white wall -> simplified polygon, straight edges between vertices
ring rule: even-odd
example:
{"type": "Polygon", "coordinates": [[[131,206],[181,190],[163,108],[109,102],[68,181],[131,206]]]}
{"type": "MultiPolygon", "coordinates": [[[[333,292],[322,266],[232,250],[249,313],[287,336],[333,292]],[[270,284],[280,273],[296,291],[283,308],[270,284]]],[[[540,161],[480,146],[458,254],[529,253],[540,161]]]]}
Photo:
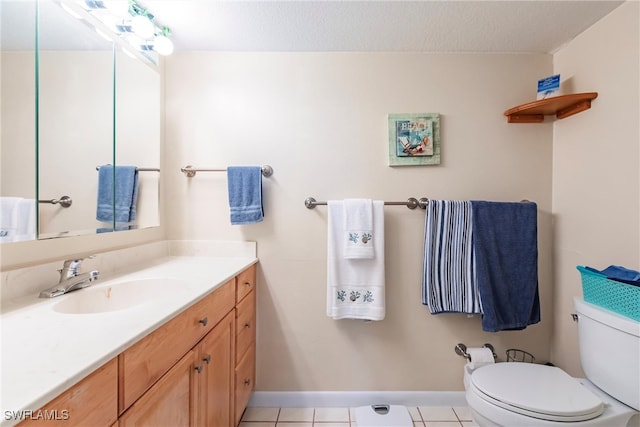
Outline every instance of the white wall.
{"type": "Polygon", "coordinates": [[[575,265],[587,265],[602,269],[612,264],[640,270],[640,70],[639,2],[629,1],[587,30],[554,56],[554,71],[560,74],[568,92],[599,92],[588,112],[554,123],[553,157],[554,283],[555,316],[552,358],[561,367],[574,375],[582,375],[578,355],[576,326],[571,320],[570,314],[573,310],[573,296],[582,296],[580,278],[575,265]]]}
{"type": "Polygon", "coordinates": [[[195,52],[173,54],[166,63],[166,193],[167,225],[169,239],[242,239],[258,241],[258,390],[462,390],[462,359],[452,351],[458,341],[474,347],[491,341],[502,357],[509,346],[525,349],[548,361],[552,318],[551,253],[551,176],[552,124],[508,125],[502,113],[512,106],[535,99],[536,80],[553,72],[550,55],[468,55],[329,53],[217,53],[195,52]],[[385,208],[386,244],[387,316],[383,322],[335,321],[325,317],[326,206],[307,211],[303,203],[308,195],[320,200],[360,197],[402,201],[411,196],[446,199],[533,200],[539,205],[540,284],[543,322],[522,332],[482,333],[480,319],[454,315],[431,316],[421,303],[420,285],[424,212],[389,206],[385,208]],[[387,113],[440,112],[442,129],[442,165],[389,168],[387,164],[387,113]],[[190,180],[178,171],[186,164],[209,168],[233,165],[271,164],[275,175],[263,181],[266,219],[258,225],[230,226],[225,173],[200,173],[190,180]]]}

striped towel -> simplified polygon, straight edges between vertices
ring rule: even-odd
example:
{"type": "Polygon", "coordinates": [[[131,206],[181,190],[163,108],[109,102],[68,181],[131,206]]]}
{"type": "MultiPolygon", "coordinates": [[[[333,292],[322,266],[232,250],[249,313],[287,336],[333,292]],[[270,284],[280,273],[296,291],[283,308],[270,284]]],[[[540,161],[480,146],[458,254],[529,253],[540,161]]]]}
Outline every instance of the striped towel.
{"type": "Polygon", "coordinates": [[[434,314],[446,312],[455,312],[473,314],[482,313],[482,306],[478,294],[475,270],[475,258],[472,239],[472,207],[470,201],[456,201],[430,200],[428,205],[425,228],[424,257],[424,264],[422,290],[422,303],[429,306],[430,313],[434,314]]]}

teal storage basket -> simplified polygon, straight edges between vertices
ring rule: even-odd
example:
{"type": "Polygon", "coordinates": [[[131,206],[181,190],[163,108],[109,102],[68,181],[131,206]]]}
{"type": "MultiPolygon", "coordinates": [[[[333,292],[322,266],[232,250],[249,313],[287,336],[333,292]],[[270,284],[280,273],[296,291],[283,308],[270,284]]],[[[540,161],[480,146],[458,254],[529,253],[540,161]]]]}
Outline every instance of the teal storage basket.
{"type": "Polygon", "coordinates": [[[602,307],[640,322],[640,287],[612,280],[603,275],[588,270],[582,266],[576,266],[581,275],[583,293],[583,297],[585,301],[602,307]]]}

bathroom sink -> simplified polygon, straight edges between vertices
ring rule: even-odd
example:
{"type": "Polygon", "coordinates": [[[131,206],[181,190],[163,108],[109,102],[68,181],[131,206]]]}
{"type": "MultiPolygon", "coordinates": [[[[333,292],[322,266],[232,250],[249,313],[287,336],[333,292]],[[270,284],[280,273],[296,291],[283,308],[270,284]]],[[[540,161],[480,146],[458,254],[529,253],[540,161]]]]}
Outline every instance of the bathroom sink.
{"type": "Polygon", "coordinates": [[[177,289],[184,288],[188,282],[184,280],[173,278],[147,278],[118,282],[107,285],[98,285],[72,292],[66,296],[52,307],[54,311],[67,314],[94,314],[128,309],[139,305],[170,296],[177,289]]]}

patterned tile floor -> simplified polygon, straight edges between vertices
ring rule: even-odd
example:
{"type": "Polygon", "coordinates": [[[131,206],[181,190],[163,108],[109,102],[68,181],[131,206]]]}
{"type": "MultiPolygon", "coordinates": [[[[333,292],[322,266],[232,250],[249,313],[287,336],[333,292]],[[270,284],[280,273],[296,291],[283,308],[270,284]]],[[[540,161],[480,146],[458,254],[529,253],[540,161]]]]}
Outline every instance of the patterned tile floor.
{"type": "MultiPolygon", "coordinates": [[[[239,427],[357,427],[353,419],[353,408],[342,407],[324,408],[286,408],[248,407],[244,414],[239,427]]],[[[448,407],[421,406],[417,407],[408,407],[414,427],[474,427],[477,425],[472,420],[468,407],[448,407]]]]}

